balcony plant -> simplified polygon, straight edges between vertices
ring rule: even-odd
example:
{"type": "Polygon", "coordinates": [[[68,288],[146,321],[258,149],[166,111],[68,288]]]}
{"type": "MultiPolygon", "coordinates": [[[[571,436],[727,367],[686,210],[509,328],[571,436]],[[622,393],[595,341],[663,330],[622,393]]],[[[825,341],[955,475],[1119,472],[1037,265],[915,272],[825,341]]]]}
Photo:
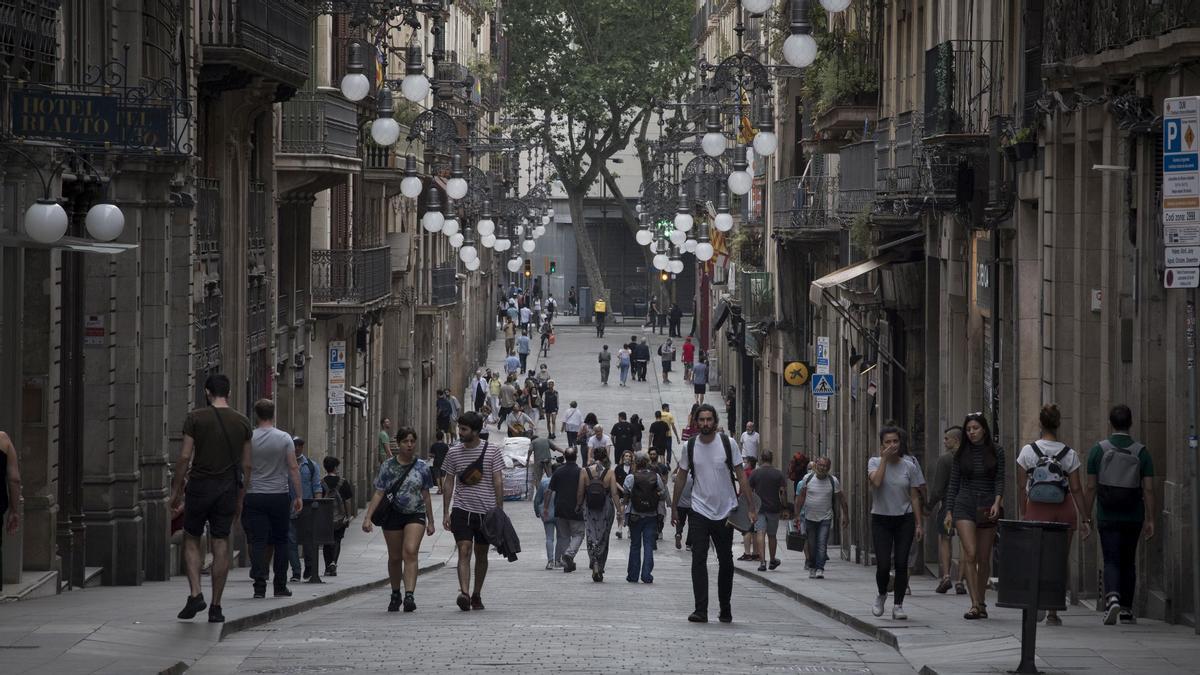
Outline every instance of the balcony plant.
{"type": "Polygon", "coordinates": [[[1022,127],[1006,135],[1002,142],[1002,149],[1006,157],[1013,163],[1033,158],[1036,154],[1037,146],[1036,133],[1032,127],[1022,127]]]}
{"type": "Polygon", "coordinates": [[[741,266],[757,269],[762,269],[764,260],[762,236],[758,228],[744,226],[736,229],[730,243],[731,252],[734,260],[741,266]]]}
{"type": "Polygon", "coordinates": [[[873,233],[871,228],[870,219],[870,208],[865,208],[853,216],[850,222],[849,235],[852,246],[862,252],[868,252],[874,243],[873,233]]]}

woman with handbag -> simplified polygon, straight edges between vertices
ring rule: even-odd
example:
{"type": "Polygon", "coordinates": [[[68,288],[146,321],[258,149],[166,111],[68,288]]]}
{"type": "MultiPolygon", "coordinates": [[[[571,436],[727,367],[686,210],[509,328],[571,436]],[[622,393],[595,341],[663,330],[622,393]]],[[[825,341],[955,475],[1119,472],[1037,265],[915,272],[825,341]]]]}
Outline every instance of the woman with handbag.
{"type": "Polygon", "coordinates": [[[388,551],[388,568],[391,591],[388,612],[396,612],[400,609],[402,588],[404,612],[410,612],[416,609],[414,593],[418,570],[418,556],[422,538],[435,532],[430,493],[433,482],[432,471],[425,461],[415,457],[417,434],[412,428],[402,428],[397,431],[394,443],[398,444],[398,452],[382,464],[374,484],[375,491],[367,508],[362,527],[364,532],[370,533],[375,525],[382,527],[388,551]]]}
{"type": "Polygon", "coordinates": [[[967,585],[973,606],[963,615],[966,620],[984,619],[988,618],[985,600],[996,527],[1003,514],[1003,494],[1005,474],[1005,462],[1003,450],[995,443],[983,413],[977,412],[966,416],[963,425],[966,437],[959,449],[953,462],[945,500],[951,507],[943,523],[948,531],[952,522],[960,537],[963,550],[961,563],[966,570],[967,585]]]}
{"type": "Polygon", "coordinates": [[[894,563],[895,576],[892,618],[896,620],[908,619],[902,607],[908,584],[908,558],[914,539],[919,542],[923,539],[922,517],[919,488],[926,483],[916,463],[907,460],[903,432],[896,426],[886,424],[879,432],[881,446],[878,456],[870,458],[867,469],[871,494],[871,524],[873,544],[877,562],[876,579],[878,593],[872,609],[873,616],[879,617],[883,615],[889,580],[894,563]]]}

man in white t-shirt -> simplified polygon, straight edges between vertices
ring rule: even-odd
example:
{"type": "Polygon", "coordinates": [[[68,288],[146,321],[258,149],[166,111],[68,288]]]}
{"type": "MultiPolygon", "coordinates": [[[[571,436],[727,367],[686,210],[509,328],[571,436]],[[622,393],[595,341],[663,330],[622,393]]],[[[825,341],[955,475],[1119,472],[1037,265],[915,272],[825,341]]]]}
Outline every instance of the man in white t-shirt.
{"type": "Polygon", "coordinates": [[[824,567],[827,560],[827,542],[833,519],[835,501],[840,510],[842,527],[846,528],[848,521],[846,499],[839,480],[830,473],[831,463],[829,457],[820,457],[813,462],[813,472],[807,475],[797,486],[795,504],[795,526],[799,529],[801,516],[804,518],[810,553],[806,562],[810,578],[824,579],[824,567]]]}
{"type": "Polygon", "coordinates": [[[755,426],[754,422],[747,422],[745,426],[745,430],[740,437],[740,443],[742,454],[744,458],[757,458],[760,438],[760,434],[755,431],[755,426]]]}
{"type": "MultiPolygon", "coordinates": [[[[732,545],[733,529],[726,519],[738,507],[738,494],[751,495],[750,489],[742,465],[742,456],[735,441],[717,432],[718,416],[714,406],[701,403],[695,413],[699,435],[691,439],[680,454],[672,501],[672,526],[679,523],[678,502],[689,473],[693,473],[692,501],[689,530],[692,547],[692,583],[696,609],[687,619],[692,622],[708,622],[708,586],[707,557],[710,541],[716,552],[719,565],[718,578],[719,620],[724,624],[732,621],[731,604],[733,569],[732,545]],[[740,488],[735,492],[735,481],[740,488]]],[[[757,517],[752,499],[749,505],[749,520],[753,523],[757,517]]]]}
{"type": "Polygon", "coordinates": [[[596,425],[593,429],[593,433],[587,438],[587,446],[588,452],[585,461],[596,456],[595,451],[599,449],[604,449],[606,453],[606,457],[611,460],[613,457],[613,445],[611,437],[605,434],[602,426],[596,425]]]}

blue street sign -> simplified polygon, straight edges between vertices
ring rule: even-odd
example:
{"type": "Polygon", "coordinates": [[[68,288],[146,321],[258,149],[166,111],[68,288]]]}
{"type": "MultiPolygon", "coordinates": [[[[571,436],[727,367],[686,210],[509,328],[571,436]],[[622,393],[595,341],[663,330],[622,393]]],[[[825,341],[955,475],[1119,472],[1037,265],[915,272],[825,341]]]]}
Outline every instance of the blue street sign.
{"type": "Polygon", "coordinates": [[[833,374],[816,374],[812,376],[812,395],[818,397],[830,397],[834,395],[836,391],[835,379],[833,374]]]}

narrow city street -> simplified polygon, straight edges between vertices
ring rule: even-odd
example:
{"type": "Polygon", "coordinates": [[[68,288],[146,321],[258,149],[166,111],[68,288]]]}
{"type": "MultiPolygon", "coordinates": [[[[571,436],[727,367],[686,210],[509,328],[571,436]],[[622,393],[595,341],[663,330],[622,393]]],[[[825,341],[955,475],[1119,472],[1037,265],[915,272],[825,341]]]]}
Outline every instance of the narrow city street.
{"type": "MultiPolygon", "coordinates": [[[[571,574],[545,570],[544,533],[527,500],[504,505],[519,531],[523,551],[513,564],[491,552],[483,611],[461,612],[454,604],[457,587],[453,557],[443,568],[421,575],[417,585],[415,614],[386,614],[387,590],[368,591],[322,608],[229,636],[189,669],[189,673],[253,672],[257,673],[395,671],[401,666],[424,673],[459,672],[689,672],[697,673],[768,672],[830,672],[909,673],[914,671],[898,652],[751,580],[735,577],[732,626],[716,622],[715,605],[709,625],[689,624],[685,618],[693,608],[690,581],[690,554],[675,549],[669,537],[658,545],[653,585],[626,583],[624,572],[628,554],[627,539],[613,539],[604,583],[594,583],[587,572],[585,547],[579,552],[580,569],[571,574]]],[[[564,407],[572,398],[606,424],[620,411],[645,415],[663,399],[685,414],[690,405],[690,385],[663,385],[657,372],[625,389],[616,385],[615,371],[608,387],[600,387],[595,353],[603,343],[615,350],[618,341],[643,332],[629,326],[611,326],[604,341],[596,338],[592,329],[561,327],[547,363],[562,392],[564,407]]],[[[490,365],[498,364],[503,342],[492,345],[490,365]]],[[[799,555],[781,553],[786,565],[802,565],[799,555]]],[[[710,581],[715,599],[716,559],[710,562],[710,581]]],[[[440,498],[434,497],[434,509],[441,514],[440,498]]],[[[653,344],[664,338],[648,336],[653,344]]]]}

